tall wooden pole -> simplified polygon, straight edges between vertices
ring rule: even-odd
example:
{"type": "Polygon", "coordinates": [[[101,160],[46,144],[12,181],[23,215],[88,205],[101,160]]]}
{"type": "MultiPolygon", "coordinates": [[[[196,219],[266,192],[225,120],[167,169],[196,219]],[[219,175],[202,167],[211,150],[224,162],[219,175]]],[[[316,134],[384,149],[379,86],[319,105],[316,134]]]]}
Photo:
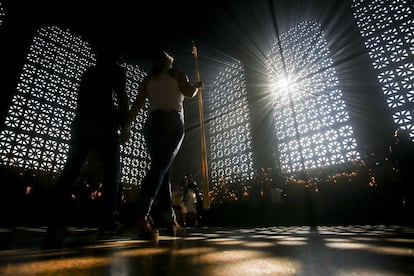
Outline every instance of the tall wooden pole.
{"type": "MultiPolygon", "coordinates": [[[[207,155],[205,135],[204,118],[202,92],[201,88],[199,88],[198,96],[199,116],[200,123],[201,143],[202,163],[203,185],[203,209],[209,209],[210,207],[209,187],[208,172],[207,155]]],[[[194,57],[195,63],[196,77],[196,81],[199,82],[201,81],[199,69],[198,58],[197,48],[195,45],[194,40],[192,43],[192,52],[194,57]]]]}

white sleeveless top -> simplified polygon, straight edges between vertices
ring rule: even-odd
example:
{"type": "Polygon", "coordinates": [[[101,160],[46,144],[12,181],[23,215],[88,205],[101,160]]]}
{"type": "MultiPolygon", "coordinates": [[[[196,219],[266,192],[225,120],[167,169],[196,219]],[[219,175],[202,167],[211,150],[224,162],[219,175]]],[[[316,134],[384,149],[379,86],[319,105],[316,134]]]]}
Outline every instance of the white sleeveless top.
{"type": "Polygon", "coordinates": [[[178,81],[169,75],[168,72],[165,72],[156,78],[152,78],[148,81],[147,86],[148,97],[150,103],[149,112],[159,109],[170,110],[174,110],[179,112],[183,112],[183,102],[185,97],[180,90],[178,81]]]}

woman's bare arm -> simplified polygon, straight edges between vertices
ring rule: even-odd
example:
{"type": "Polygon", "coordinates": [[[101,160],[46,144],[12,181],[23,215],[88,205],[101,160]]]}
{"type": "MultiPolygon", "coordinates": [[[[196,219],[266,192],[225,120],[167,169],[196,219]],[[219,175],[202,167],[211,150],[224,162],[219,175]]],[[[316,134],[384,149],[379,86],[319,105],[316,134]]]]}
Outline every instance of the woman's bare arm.
{"type": "Polygon", "coordinates": [[[185,97],[194,97],[197,93],[199,90],[199,86],[194,86],[189,83],[189,79],[187,75],[183,72],[177,69],[171,69],[169,72],[170,75],[178,81],[180,89],[185,97]]]}

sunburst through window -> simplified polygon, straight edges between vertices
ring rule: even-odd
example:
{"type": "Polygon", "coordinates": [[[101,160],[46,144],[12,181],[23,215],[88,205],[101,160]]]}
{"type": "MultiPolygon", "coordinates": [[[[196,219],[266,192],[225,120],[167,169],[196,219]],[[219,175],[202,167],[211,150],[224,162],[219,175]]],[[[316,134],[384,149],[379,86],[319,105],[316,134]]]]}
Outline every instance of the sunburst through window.
{"type": "Polygon", "coordinates": [[[280,46],[276,41],[268,54],[268,71],[270,91],[274,95],[273,100],[276,141],[276,151],[280,161],[280,166],[283,173],[289,173],[325,167],[358,160],[361,156],[357,150],[357,144],[349,121],[349,117],[332,60],[329,56],[329,51],[326,40],[319,24],[314,21],[307,21],[301,23],[280,35],[280,46]]]}

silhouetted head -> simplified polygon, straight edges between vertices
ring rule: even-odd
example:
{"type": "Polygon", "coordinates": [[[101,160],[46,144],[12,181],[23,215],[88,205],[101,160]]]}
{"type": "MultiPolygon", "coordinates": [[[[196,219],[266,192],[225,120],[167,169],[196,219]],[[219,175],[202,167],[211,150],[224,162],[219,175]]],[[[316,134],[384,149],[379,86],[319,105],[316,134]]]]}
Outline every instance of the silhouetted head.
{"type": "Polygon", "coordinates": [[[158,51],[153,54],[152,59],[152,66],[151,73],[152,75],[156,75],[162,72],[167,69],[172,68],[173,62],[174,62],[174,58],[165,51],[158,51]]]}
{"type": "Polygon", "coordinates": [[[97,65],[102,64],[114,64],[119,63],[122,57],[121,51],[119,46],[113,43],[107,43],[101,42],[103,43],[97,43],[95,47],[94,48],[96,56],[96,61],[97,65]]]}

